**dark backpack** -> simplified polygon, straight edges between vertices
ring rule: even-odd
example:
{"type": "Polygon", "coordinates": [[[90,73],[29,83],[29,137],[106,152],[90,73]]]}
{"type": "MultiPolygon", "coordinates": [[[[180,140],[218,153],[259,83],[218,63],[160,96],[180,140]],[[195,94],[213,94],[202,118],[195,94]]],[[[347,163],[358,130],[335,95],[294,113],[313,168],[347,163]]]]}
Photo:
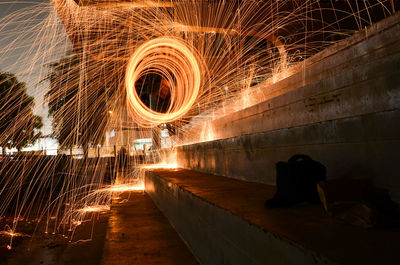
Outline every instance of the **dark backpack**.
{"type": "Polygon", "coordinates": [[[317,189],[317,182],[322,181],[326,179],[326,168],[320,163],[311,159],[308,155],[295,155],[288,160],[288,162],[278,162],[276,165],[276,182],[277,190],[275,196],[265,202],[265,206],[270,208],[279,207],[286,207],[297,203],[304,202],[319,203],[320,201],[317,189]]]}

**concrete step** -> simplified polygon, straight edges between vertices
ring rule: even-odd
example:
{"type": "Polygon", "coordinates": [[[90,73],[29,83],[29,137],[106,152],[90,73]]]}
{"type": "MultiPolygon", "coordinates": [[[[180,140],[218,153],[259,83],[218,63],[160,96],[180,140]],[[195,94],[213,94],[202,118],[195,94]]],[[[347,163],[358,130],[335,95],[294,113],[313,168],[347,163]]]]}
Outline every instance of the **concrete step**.
{"type": "Polygon", "coordinates": [[[400,235],[400,228],[386,229],[365,229],[341,223],[328,217],[325,213],[321,205],[302,204],[286,209],[268,209],[264,207],[264,201],[274,195],[275,188],[269,185],[244,181],[182,169],[155,169],[146,173],[145,182],[146,191],[191,248],[202,264],[357,264],[397,264],[400,259],[400,253],[396,243],[400,235]]]}

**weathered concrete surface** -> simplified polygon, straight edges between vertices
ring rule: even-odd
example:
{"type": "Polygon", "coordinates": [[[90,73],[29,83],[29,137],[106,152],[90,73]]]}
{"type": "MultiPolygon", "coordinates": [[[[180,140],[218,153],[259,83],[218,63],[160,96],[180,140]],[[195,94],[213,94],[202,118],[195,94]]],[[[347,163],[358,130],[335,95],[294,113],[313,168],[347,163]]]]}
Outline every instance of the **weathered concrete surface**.
{"type": "MultiPolygon", "coordinates": [[[[263,89],[267,95],[265,101],[256,105],[215,120],[209,123],[216,141],[182,146],[178,147],[178,164],[183,167],[237,178],[266,183],[273,183],[275,174],[274,164],[281,160],[286,160],[295,153],[305,153],[327,165],[329,178],[366,176],[372,178],[378,186],[390,189],[394,198],[400,202],[400,185],[395,157],[400,157],[400,113],[400,44],[400,13],[322,52],[304,63],[304,68],[285,79],[263,89]]],[[[190,135],[195,137],[201,131],[194,128],[190,135]]]]}
{"type": "Polygon", "coordinates": [[[400,156],[400,123],[394,122],[400,120],[400,111],[396,110],[350,118],[323,122],[310,125],[283,129],[261,133],[251,134],[233,138],[180,147],[178,151],[178,163],[184,167],[206,172],[210,172],[240,179],[271,184],[275,184],[275,162],[288,160],[292,154],[304,153],[323,163],[328,169],[328,179],[343,177],[368,177],[374,180],[377,185],[389,189],[393,197],[399,199],[400,185],[395,158],[400,156]]]}
{"type": "Polygon", "coordinates": [[[395,243],[400,235],[400,229],[365,229],[343,224],[332,219],[325,215],[321,205],[302,204],[288,209],[266,209],[263,204],[265,200],[273,195],[275,188],[269,185],[249,182],[186,170],[159,170],[147,173],[145,179],[146,190],[151,197],[186,241],[203,264],[271,264],[275,265],[284,264],[397,264],[400,259],[400,253],[395,243]]]}
{"type": "MultiPolygon", "coordinates": [[[[288,77],[278,82],[268,80],[257,87],[249,96],[260,103],[243,110],[232,113],[210,122],[214,136],[214,140],[254,133],[309,124],[334,119],[350,117],[387,110],[398,109],[400,104],[399,88],[400,56],[400,48],[398,44],[400,37],[400,13],[333,45],[302,63],[297,64],[288,70],[288,77]]],[[[191,133],[200,134],[201,128],[195,127],[191,133]]]]}
{"type": "Polygon", "coordinates": [[[119,199],[113,202],[108,225],[101,264],[103,265],[156,264],[161,264],[166,265],[179,264],[186,265],[199,263],[197,261],[167,220],[154,204],[148,195],[143,192],[128,192],[123,194],[119,195],[119,199]]]}

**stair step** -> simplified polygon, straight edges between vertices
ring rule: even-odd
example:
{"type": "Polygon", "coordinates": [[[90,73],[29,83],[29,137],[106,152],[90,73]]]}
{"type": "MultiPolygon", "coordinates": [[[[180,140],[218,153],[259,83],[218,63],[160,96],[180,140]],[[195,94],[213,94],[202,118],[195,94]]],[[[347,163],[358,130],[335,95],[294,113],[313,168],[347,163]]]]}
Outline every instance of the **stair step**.
{"type": "Polygon", "coordinates": [[[202,264],[382,264],[396,264],[400,259],[400,253],[394,243],[400,236],[400,228],[386,229],[366,229],[345,224],[335,220],[326,215],[321,205],[301,204],[287,209],[268,209],[264,207],[264,200],[272,197],[275,191],[275,187],[270,185],[243,181],[219,176],[182,169],[158,169],[146,172],[145,181],[145,189],[155,203],[170,221],[178,232],[191,248],[202,264]]]}

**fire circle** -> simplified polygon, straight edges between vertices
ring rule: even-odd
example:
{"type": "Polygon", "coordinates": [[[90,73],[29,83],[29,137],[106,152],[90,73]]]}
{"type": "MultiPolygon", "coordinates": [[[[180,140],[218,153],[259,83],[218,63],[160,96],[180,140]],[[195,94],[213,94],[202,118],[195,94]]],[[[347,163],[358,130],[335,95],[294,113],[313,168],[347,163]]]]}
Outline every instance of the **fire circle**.
{"type": "Polygon", "coordinates": [[[160,37],[148,41],[139,46],[129,60],[126,72],[125,81],[127,96],[127,102],[129,109],[138,125],[144,127],[151,127],[176,120],[184,116],[191,108],[198,97],[201,85],[202,66],[198,54],[186,42],[180,39],[171,37],[160,37]],[[165,111],[161,112],[155,110],[143,102],[136,88],[136,83],[145,76],[151,74],[161,76],[163,83],[167,83],[170,97],[168,106],[165,111]]]}

